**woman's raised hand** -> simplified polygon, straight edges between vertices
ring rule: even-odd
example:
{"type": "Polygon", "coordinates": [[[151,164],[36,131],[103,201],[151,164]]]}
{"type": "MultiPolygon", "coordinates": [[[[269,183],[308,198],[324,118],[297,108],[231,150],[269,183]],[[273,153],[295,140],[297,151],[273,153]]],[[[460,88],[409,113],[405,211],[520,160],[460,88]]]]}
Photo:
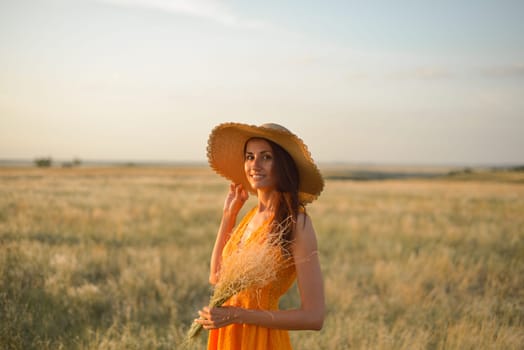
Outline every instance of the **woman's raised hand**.
{"type": "Polygon", "coordinates": [[[247,200],[249,195],[248,194],[241,184],[237,184],[231,183],[230,186],[229,191],[226,197],[224,205],[224,213],[227,213],[236,216],[244,204],[247,200]]]}

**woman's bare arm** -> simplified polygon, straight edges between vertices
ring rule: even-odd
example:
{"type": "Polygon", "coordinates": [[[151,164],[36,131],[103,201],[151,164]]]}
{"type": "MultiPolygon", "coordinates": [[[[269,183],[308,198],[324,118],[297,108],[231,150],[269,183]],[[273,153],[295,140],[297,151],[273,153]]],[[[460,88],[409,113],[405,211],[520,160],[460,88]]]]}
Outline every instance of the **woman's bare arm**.
{"type": "Polygon", "coordinates": [[[221,264],[222,254],[222,250],[229,239],[236,222],[237,216],[240,210],[247,199],[248,195],[241,185],[231,184],[229,190],[228,194],[224,203],[223,213],[221,221],[215,242],[211,257],[209,282],[213,285],[217,283],[221,264]]]}
{"type": "Polygon", "coordinates": [[[300,308],[291,310],[277,310],[273,311],[244,309],[235,307],[211,308],[205,308],[199,312],[201,318],[196,320],[207,329],[219,328],[234,323],[252,324],[270,328],[275,328],[291,330],[320,330],[324,324],[325,306],[323,280],[318,256],[316,236],[310,218],[304,214],[300,214],[296,226],[295,239],[292,249],[293,256],[295,260],[297,275],[297,281],[301,299],[300,308]]]}

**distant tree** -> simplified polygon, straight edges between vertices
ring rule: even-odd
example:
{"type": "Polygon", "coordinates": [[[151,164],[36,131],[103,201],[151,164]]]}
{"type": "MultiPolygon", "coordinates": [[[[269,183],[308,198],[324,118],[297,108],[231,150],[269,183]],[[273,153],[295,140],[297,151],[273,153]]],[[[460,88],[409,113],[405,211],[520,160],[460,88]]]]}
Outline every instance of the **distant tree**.
{"type": "Polygon", "coordinates": [[[72,162],[72,165],[76,167],[76,166],[80,166],[82,163],[80,159],[76,157],[75,157],[72,162]]]}
{"type": "Polygon", "coordinates": [[[52,165],[52,158],[50,157],[44,157],[42,158],[37,158],[34,160],[34,164],[38,167],[51,167],[52,165]]]}
{"type": "Polygon", "coordinates": [[[71,168],[76,167],[81,165],[82,163],[80,159],[75,157],[72,161],[67,161],[62,163],[62,167],[67,168],[71,168]]]}

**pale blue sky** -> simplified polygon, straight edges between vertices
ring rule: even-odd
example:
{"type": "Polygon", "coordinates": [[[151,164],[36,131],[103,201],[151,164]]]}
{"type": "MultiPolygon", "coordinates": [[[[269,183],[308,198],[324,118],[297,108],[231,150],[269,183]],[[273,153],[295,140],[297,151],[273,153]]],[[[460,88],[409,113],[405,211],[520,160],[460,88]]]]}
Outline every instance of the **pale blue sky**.
{"type": "Polygon", "coordinates": [[[235,121],[257,124],[277,121],[303,137],[317,161],[416,164],[501,164],[524,163],[524,1],[420,1],[299,1],[149,0],[0,0],[0,159],[29,159],[48,155],[56,159],[201,161],[205,160],[205,149],[208,133],[218,122],[235,121]]]}

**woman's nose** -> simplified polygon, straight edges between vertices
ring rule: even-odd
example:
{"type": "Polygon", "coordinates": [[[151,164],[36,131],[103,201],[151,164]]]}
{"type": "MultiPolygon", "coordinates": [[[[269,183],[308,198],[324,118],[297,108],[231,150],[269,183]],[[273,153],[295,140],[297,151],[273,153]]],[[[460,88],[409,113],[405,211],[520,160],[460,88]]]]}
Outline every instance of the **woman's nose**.
{"type": "Polygon", "coordinates": [[[261,158],[257,157],[255,157],[252,164],[253,164],[253,168],[260,168],[261,166],[261,158]]]}

